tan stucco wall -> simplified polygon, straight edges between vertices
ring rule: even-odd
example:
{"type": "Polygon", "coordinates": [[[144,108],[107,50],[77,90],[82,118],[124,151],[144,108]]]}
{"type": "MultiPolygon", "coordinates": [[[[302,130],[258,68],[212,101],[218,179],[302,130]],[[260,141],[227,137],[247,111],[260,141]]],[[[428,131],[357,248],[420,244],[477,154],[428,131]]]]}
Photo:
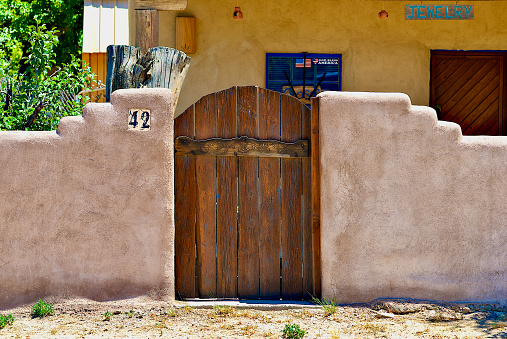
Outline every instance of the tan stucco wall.
{"type": "MultiPolygon", "coordinates": [[[[245,19],[235,21],[232,17],[235,3],[228,0],[205,1],[189,0],[186,11],[160,11],[160,46],[175,47],[175,16],[195,16],[197,20],[197,53],[193,54],[190,68],[183,86],[176,112],[178,114],[204,95],[236,85],[256,85],[265,87],[265,53],[300,53],[304,51],[314,53],[343,53],[343,91],[403,92],[410,95],[414,104],[429,105],[430,49],[471,50],[507,50],[507,26],[504,21],[507,16],[507,1],[471,1],[475,8],[475,19],[466,21],[448,20],[404,20],[404,4],[420,4],[420,2],[347,0],[298,1],[239,1],[245,19]],[[384,7],[389,13],[389,18],[385,20],[378,19],[378,12],[384,7]]],[[[443,4],[429,1],[424,4],[443,4]]]]}
{"type": "Polygon", "coordinates": [[[0,309],[49,296],[80,296],[99,300],[147,294],[174,300],[173,240],[174,236],[173,193],[173,111],[171,94],[167,89],[117,90],[112,96],[112,104],[87,104],[82,116],[62,118],[57,132],[0,132],[0,244],[0,309]],[[151,131],[128,131],[128,112],[130,108],[151,109],[151,131]]]}
{"type": "Polygon", "coordinates": [[[328,92],[321,95],[320,115],[321,165],[321,201],[322,283],[323,297],[341,302],[366,302],[383,297],[459,301],[507,301],[507,137],[462,137],[459,125],[437,121],[434,109],[411,105],[409,97],[403,94],[355,93],[328,92]]]}

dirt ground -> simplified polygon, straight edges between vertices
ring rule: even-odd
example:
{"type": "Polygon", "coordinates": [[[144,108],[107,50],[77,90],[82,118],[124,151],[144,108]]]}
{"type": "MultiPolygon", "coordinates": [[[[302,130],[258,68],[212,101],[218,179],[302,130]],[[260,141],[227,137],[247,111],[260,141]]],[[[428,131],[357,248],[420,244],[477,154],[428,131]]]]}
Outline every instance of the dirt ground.
{"type": "Polygon", "coordinates": [[[507,338],[507,314],[491,308],[479,310],[470,307],[454,305],[445,307],[441,305],[384,301],[361,306],[334,306],[293,307],[289,309],[263,310],[252,308],[222,306],[212,303],[205,309],[192,306],[191,302],[177,302],[173,305],[143,297],[125,300],[108,302],[97,302],[81,299],[54,302],[54,315],[43,318],[32,318],[30,314],[30,305],[8,310],[0,310],[0,315],[12,314],[15,318],[14,323],[0,330],[0,338],[200,338],[281,338],[283,329],[289,324],[296,324],[306,332],[304,338],[507,338]],[[108,321],[105,316],[106,310],[110,316],[108,321]]]}

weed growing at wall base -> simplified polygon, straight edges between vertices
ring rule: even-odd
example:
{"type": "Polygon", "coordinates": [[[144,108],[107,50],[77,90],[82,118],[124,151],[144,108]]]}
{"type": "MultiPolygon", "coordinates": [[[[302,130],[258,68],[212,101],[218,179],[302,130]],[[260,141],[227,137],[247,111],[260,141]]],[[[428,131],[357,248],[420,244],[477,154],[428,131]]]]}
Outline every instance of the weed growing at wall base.
{"type": "Polygon", "coordinates": [[[13,314],[10,314],[6,316],[0,315],[0,329],[2,329],[8,325],[12,325],[15,319],[14,318],[12,315],[13,314]]]}
{"type": "Polygon", "coordinates": [[[53,305],[51,304],[46,303],[40,299],[39,300],[32,308],[31,311],[33,317],[41,317],[39,318],[45,317],[51,315],[55,314],[54,313],[53,305]]]}
{"type": "Polygon", "coordinates": [[[324,314],[326,317],[331,315],[335,313],[336,311],[336,307],[337,305],[333,302],[335,301],[328,301],[324,298],[321,300],[315,297],[312,297],[312,302],[322,307],[324,311],[324,314]]]}

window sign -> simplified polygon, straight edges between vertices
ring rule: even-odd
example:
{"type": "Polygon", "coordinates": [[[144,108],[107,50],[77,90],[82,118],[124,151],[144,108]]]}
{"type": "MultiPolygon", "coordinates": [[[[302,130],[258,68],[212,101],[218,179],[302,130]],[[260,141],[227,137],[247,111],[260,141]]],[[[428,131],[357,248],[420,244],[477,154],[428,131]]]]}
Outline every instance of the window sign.
{"type": "Polygon", "coordinates": [[[291,95],[296,97],[306,104],[310,104],[310,97],[314,97],[319,93],[325,91],[341,91],[341,72],[342,58],[341,54],[281,53],[266,53],[266,88],[283,93],[291,95]]]}

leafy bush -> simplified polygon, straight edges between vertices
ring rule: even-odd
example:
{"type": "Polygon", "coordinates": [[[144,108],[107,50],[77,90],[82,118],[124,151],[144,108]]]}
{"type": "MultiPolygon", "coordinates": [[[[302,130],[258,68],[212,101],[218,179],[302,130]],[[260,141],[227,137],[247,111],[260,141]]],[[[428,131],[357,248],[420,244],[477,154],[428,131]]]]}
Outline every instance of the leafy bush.
{"type": "Polygon", "coordinates": [[[12,325],[15,319],[14,318],[12,315],[13,314],[10,314],[7,316],[0,315],[0,329],[2,329],[8,325],[12,325]]]}
{"type": "Polygon", "coordinates": [[[39,300],[32,308],[31,311],[33,317],[40,317],[40,318],[54,314],[53,305],[51,304],[46,303],[40,299],[39,300]]]}
{"type": "Polygon", "coordinates": [[[284,338],[291,339],[303,338],[306,332],[299,327],[299,325],[295,324],[286,324],[284,329],[282,330],[283,336],[284,338]]]}
{"type": "Polygon", "coordinates": [[[69,115],[76,115],[81,114],[86,99],[79,93],[90,88],[90,84],[93,77],[89,67],[82,67],[81,62],[73,57],[71,63],[65,64],[61,67],[56,67],[54,48],[58,43],[58,31],[54,29],[47,30],[45,25],[29,26],[30,44],[25,62],[28,68],[22,73],[12,72],[10,63],[4,56],[0,56],[0,91],[1,95],[0,112],[0,130],[55,130],[61,117],[69,115]]]}
{"type": "Polygon", "coordinates": [[[9,59],[13,67],[16,71],[24,68],[24,63],[21,62],[21,58],[27,55],[29,43],[29,26],[39,23],[44,23],[48,27],[55,27],[61,31],[59,34],[59,43],[55,50],[57,55],[56,60],[59,65],[70,62],[73,55],[77,58],[81,57],[83,26],[83,12],[84,4],[82,0],[0,0],[0,53],[4,53],[9,59]]]}

